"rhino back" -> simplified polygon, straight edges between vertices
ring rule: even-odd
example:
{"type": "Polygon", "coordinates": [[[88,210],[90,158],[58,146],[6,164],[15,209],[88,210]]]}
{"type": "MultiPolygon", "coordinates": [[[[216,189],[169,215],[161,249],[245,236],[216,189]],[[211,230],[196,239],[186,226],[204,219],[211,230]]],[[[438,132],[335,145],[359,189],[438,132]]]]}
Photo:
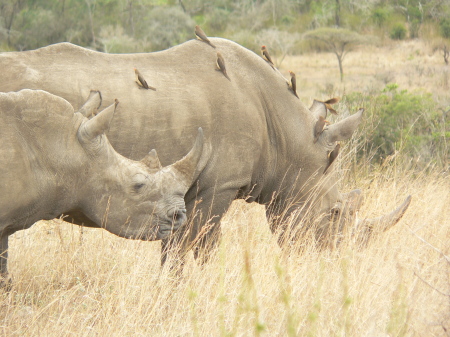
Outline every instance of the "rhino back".
{"type": "Polygon", "coordinates": [[[216,70],[216,50],[204,43],[194,40],[161,52],[136,54],[106,54],[92,51],[66,43],[58,44],[33,51],[17,53],[4,53],[0,58],[2,67],[8,62],[8,69],[15,74],[10,86],[1,84],[0,91],[15,90],[22,87],[40,88],[65,98],[77,109],[92,89],[101,91],[104,105],[109,105],[117,97],[120,103],[108,136],[115,149],[124,156],[139,160],[152,148],[157,148],[163,166],[178,159],[188,151],[195,138],[195,130],[200,126],[204,129],[207,140],[212,143],[213,153],[204,175],[213,180],[234,181],[236,185],[248,184],[253,176],[262,174],[259,170],[267,170],[276,160],[276,152],[287,153],[297,146],[296,142],[283,135],[295,133],[301,137],[303,124],[312,129],[312,121],[299,119],[294,123],[284,123],[294,114],[306,116],[306,109],[287,89],[285,79],[258,56],[246,49],[228,40],[215,38],[213,42],[224,57],[230,81],[225,78],[221,72],[216,70]],[[138,69],[150,85],[156,87],[156,91],[139,89],[134,82],[134,66],[138,69]]]}

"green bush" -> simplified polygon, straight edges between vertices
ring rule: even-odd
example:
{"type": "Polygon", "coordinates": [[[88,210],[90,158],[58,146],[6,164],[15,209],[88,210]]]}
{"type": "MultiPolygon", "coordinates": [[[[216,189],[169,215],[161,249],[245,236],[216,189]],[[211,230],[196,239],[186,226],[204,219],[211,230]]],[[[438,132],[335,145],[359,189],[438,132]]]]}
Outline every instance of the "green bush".
{"type": "Polygon", "coordinates": [[[446,38],[450,38],[450,18],[446,17],[448,18],[443,18],[440,22],[440,31],[442,36],[446,38]]]}
{"type": "Polygon", "coordinates": [[[388,84],[381,93],[373,95],[363,94],[359,92],[354,92],[345,97],[351,111],[360,106],[366,107],[366,128],[361,134],[363,144],[358,154],[359,159],[369,155],[377,162],[381,162],[387,157],[399,150],[404,154],[417,160],[425,165],[431,162],[445,163],[449,139],[450,122],[443,121],[442,115],[437,108],[437,104],[433,99],[431,94],[418,91],[414,92],[399,89],[397,84],[388,84]]]}
{"type": "Polygon", "coordinates": [[[11,39],[14,46],[19,50],[33,49],[59,41],[57,22],[57,16],[53,11],[37,8],[36,9],[20,12],[17,18],[17,23],[21,28],[21,33],[17,34],[14,34],[14,38],[11,39]]]}
{"type": "Polygon", "coordinates": [[[379,7],[381,8],[376,8],[373,12],[371,16],[372,21],[379,27],[382,27],[385,23],[387,20],[390,14],[390,10],[389,9],[384,7],[379,7]]]}
{"type": "Polygon", "coordinates": [[[401,40],[405,39],[407,30],[406,29],[404,25],[405,24],[397,23],[392,29],[390,35],[391,39],[397,40],[401,40]]]}
{"type": "Polygon", "coordinates": [[[186,41],[188,39],[194,37],[193,30],[195,23],[188,14],[184,13],[179,7],[167,7],[156,7],[147,13],[146,17],[136,24],[136,34],[138,39],[147,39],[151,45],[153,51],[166,49],[173,46],[186,41]]]}
{"type": "Polygon", "coordinates": [[[218,36],[222,31],[226,30],[228,24],[229,18],[228,20],[229,12],[227,10],[219,8],[215,8],[209,13],[207,23],[210,31],[209,34],[213,33],[214,34],[218,36]]]}

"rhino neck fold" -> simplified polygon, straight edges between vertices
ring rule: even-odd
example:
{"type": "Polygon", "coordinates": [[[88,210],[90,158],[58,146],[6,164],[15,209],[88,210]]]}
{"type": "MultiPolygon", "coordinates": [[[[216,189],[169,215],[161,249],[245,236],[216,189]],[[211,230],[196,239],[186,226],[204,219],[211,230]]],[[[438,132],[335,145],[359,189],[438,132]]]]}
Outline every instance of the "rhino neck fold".
{"type": "Polygon", "coordinates": [[[292,191],[293,187],[304,184],[302,174],[309,159],[308,150],[305,146],[308,142],[309,136],[308,129],[312,127],[313,120],[309,112],[298,99],[289,97],[283,100],[275,98],[280,93],[275,93],[273,97],[265,97],[264,102],[264,113],[268,138],[267,143],[264,149],[261,160],[263,169],[258,181],[262,183],[257,201],[260,203],[265,204],[272,202],[276,195],[278,199],[293,198],[298,191],[292,191]]]}

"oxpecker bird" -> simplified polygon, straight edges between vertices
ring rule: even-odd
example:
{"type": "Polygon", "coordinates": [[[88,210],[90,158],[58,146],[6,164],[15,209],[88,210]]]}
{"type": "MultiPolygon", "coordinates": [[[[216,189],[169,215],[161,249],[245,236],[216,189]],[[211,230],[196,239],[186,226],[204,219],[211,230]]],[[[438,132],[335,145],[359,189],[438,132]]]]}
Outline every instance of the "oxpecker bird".
{"type": "Polygon", "coordinates": [[[231,81],[228,75],[227,74],[225,65],[225,61],[224,61],[223,57],[220,52],[217,52],[217,59],[216,63],[219,71],[220,70],[223,73],[226,78],[231,81]]]}
{"type": "Polygon", "coordinates": [[[138,68],[134,68],[135,73],[136,77],[136,82],[140,88],[149,89],[156,91],[156,88],[149,86],[144,78],[137,69],[138,68]]]}
{"type": "Polygon", "coordinates": [[[340,98],[332,98],[328,100],[324,102],[323,102],[328,110],[333,114],[337,115],[338,113],[335,109],[330,106],[333,104],[335,104],[339,102],[340,100],[340,98]]]}
{"type": "Polygon", "coordinates": [[[290,87],[296,97],[299,98],[296,92],[296,76],[294,72],[290,71],[289,70],[290,77],[291,75],[291,80],[290,87]]]}
{"type": "Polygon", "coordinates": [[[323,116],[319,116],[319,118],[315,125],[314,130],[314,141],[312,142],[316,143],[323,131],[327,123],[327,122],[323,116]]]}
{"type": "Polygon", "coordinates": [[[339,153],[340,148],[340,144],[338,143],[334,149],[328,155],[328,163],[324,170],[323,174],[325,174],[327,170],[331,165],[337,157],[339,153]]]}
{"type": "Polygon", "coordinates": [[[274,68],[274,64],[271,58],[265,45],[264,44],[261,48],[261,52],[263,59],[268,62],[271,66],[273,68],[274,68]]]}
{"type": "Polygon", "coordinates": [[[197,25],[195,27],[195,31],[194,31],[196,36],[198,40],[205,42],[211,46],[211,47],[216,48],[210,41],[202,29],[197,25]]]}

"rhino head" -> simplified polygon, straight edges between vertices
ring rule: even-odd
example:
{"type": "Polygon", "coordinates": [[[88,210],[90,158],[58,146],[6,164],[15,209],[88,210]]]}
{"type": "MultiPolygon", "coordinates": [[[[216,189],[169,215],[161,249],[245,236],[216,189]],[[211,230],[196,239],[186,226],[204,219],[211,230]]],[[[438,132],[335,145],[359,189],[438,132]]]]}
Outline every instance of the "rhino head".
{"type": "Polygon", "coordinates": [[[386,231],[399,221],[407,209],[411,200],[410,196],[393,212],[375,219],[358,219],[357,215],[364,199],[362,191],[358,189],[347,193],[340,193],[337,187],[338,176],[334,169],[333,155],[338,155],[334,149],[339,149],[339,142],[350,138],[362,121],[364,109],[334,124],[325,126],[321,132],[317,134],[316,126],[325,120],[327,112],[327,107],[323,102],[315,101],[310,109],[311,124],[305,127],[309,132],[302,136],[302,151],[288,170],[279,189],[280,193],[274,197],[266,208],[267,215],[272,218],[272,232],[279,231],[279,240],[280,244],[297,241],[302,237],[311,233],[318,245],[323,248],[333,248],[339,245],[343,236],[347,234],[359,244],[366,244],[374,232],[386,231]]]}
{"type": "Polygon", "coordinates": [[[119,236],[133,239],[154,240],[166,238],[186,222],[184,195],[202,170],[205,164],[199,165],[203,151],[203,131],[199,127],[197,139],[192,149],[184,158],[166,167],[161,167],[156,152],[152,151],[140,161],[133,161],[118,154],[110,144],[105,134],[113,117],[118,101],[97,114],[92,113],[98,106],[89,99],[83,110],[95,116],[89,119],[80,112],[75,113],[70,103],[60,97],[41,90],[24,89],[18,92],[0,93],[0,152],[2,160],[0,164],[0,186],[3,193],[0,197],[0,278],[7,273],[8,237],[16,231],[28,228],[38,221],[64,216],[65,220],[76,224],[103,228],[119,236]]]}
{"type": "Polygon", "coordinates": [[[66,212],[74,223],[82,223],[89,226],[100,226],[119,236],[133,239],[152,240],[164,239],[184,224],[187,219],[184,196],[201,169],[197,170],[199,161],[203,152],[203,131],[199,127],[197,139],[191,151],[182,159],[169,166],[162,168],[155,150],[150,151],[148,155],[140,161],[134,161],[120,155],[113,149],[104,133],[107,129],[112,118],[117,104],[113,104],[90,119],[84,118],[77,131],[77,138],[89,159],[89,164],[84,173],[85,180],[78,185],[81,202],[77,209],[66,212]]]}

